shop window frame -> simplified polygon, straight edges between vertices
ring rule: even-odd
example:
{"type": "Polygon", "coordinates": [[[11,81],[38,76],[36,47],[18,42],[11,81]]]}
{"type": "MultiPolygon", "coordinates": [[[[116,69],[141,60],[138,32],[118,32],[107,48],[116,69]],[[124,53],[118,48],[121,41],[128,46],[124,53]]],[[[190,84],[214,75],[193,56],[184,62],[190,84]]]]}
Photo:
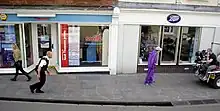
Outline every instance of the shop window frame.
{"type": "MultiPolygon", "coordinates": [[[[182,40],[183,33],[181,33],[179,48],[178,57],[178,63],[176,64],[181,65],[195,65],[196,63],[195,62],[183,61],[181,62],[180,58],[181,59],[182,44],[183,41],[182,40]]],[[[182,31],[183,29],[183,27],[189,27],[187,28],[192,27],[196,28],[197,31],[198,29],[198,36],[197,34],[198,38],[197,37],[198,41],[198,44],[200,44],[201,37],[201,32],[202,28],[201,27],[187,26],[182,26],[182,31]]],[[[195,52],[198,51],[199,51],[199,49],[199,47],[200,45],[198,47],[197,46],[198,50],[196,50],[195,52]]],[[[194,53],[191,55],[194,56],[195,56],[195,54],[194,53]]],[[[194,50],[196,49],[193,48],[193,52],[195,51],[194,50]]],[[[196,37],[196,34],[195,35],[196,37]]]]}
{"type": "MultiPolygon", "coordinates": [[[[139,42],[138,49],[138,53],[137,60],[138,58],[137,62],[138,66],[147,65],[148,65],[148,61],[143,61],[145,62],[140,63],[140,56],[139,58],[140,54],[140,49],[141,43],[140,45],[141,41],[141,33],[142,33],[140,29],[139,34],[139,42]]],[[[157,43],[158,41],[158,43],[154,45],[160,46],[161,42],[161,36],[162,30],[162,26],[158,25],[140,25],[141,26],[139,26],[141,30],[142,28],[142,26],[150,26],[148,27],[153,26],[158,26],[159,28],[158,37],[159,35],[158,39],[157,43]]],[[[160,61],[159,57],[160,59],[160,54],[161,53],[157,54],[157,60],[156,65],[159,65],[160,61]]]]}
{"type": "MultiPolygon", "coordinates": [[[[61,44],[60,46],[61,42],[61,38],[60,34],[61,36],[61,30],[60,32],[61,28],[61,24],[67,24],[69,25],[80,26],[78,27],[83,26],[108,26],[109,28],[109,36],[110,38],[111,32],[111,24],[109,23],[83,23],[67,22],[59,22],[58,24],[57,22],[58,28],[58,39],[59,37],[58,41],[59,45],[58,44],[59,52],[58,50],[59,56],[58,55],[59,63],[60,64],[57,64],[59,69],[79,68],[83,68],[87,67],[85,68],[89,67],[93,68],[97,68],[104,67],[102,68],[109,67],[109,55],[110,57],[109,52],[110,47],[109,49],[108,47],[108,65],[100,66],[80,66],[82,65],[76,66],[72,66],[62,67],[61,52],[61,44]]],[[[109,38],[108,40],[110,42],[109,38]]],[[[109,48],[109,45],[108,46],[109,48]]]]}

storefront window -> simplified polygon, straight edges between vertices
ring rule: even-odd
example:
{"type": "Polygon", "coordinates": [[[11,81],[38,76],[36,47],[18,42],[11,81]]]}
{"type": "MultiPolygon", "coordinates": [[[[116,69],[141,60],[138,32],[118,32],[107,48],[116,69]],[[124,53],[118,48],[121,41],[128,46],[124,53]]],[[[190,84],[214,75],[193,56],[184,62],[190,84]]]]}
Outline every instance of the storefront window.
{"type": "Polygon", "coordinates": [[[168,26],[164,26],[164,28],[162,40],[162,49],[163,47],[162,54],[162,63],[175,63],[177,59],[176,54],[177,56],[178,48],[179,32],[180,27],[168,26]]]}
{"type": "Polygon", "coordinates": [[[32,32],[31,23],[27,23],[29,24],[24,24],[25,36],[25,41],[26,53],[27,65],[28,67],[32,65],[33,64],[34,64],[33,54],[33,50],[32,37],[32,32]]]}
{"type": "Polygon", "coordinates": [[[147,64],[148,59],[148,55],[149,51],[148,50],[148,46],[157,46],[159,45],[160,31],[160,26],[141,26],[141,36],[139,55],[139,63],[142,64],[147,64]]]}
{"type": "Polygon", "coordinates": [[[108,26],[79,26],[68,24],[61,24],[60,28],[61,30],[61,66],[63,67],[67,67],[86,66],[105,66],[107,65],[108,53],[108,43],[108,26]]]}
{"type": "Polygon", "coordinates": [[[182,27],[182,35],[181,46],[180,61],[178,62],[183,63],[193,63],[195,59],[194,54],[195,56],[196,51],[198,51],[199,45],[198,46],[199,42],[199,37],[200,39],[199,35],[200,33],[199,29],[201,28],[191,27],[182,27]]]}
{"type": "Polygon", "coordinates": [[[20,36],[19,32],[20,32],[19,28],[19,24],[14,24],[16,25],[0,25],[0,67],[3,68],[12,68],[14,66],[14,62],[12,50],[12,45],[13,43],[17,43],[17,44],[20,49],[20,36]]]}

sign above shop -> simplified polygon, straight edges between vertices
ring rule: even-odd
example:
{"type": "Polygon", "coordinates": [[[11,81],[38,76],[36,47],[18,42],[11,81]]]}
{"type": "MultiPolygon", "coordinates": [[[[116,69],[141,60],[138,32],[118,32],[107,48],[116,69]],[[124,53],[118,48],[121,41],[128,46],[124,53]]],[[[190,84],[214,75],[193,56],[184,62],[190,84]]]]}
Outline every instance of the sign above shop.
{"type": "Polygon", "coordinates": [[[7,14],[0,14],[0,17],[1,21],[6,21],[8,17],[7,14]]]}
{"type": "Polygon", "coordinates": [[[176,23],[180,22],[181,18],[178,14],[171,14],[167,16],[167,21],[171,23],[176,23]]]}

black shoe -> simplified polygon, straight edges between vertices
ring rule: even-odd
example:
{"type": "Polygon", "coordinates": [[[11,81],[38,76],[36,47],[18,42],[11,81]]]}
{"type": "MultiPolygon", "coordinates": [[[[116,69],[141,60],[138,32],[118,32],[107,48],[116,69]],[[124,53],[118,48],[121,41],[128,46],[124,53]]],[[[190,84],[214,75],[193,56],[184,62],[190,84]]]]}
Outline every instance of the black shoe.
{"type": "Polygon", "coordinates": [[[32,78],[29,76],[27,81],[31,81],[32,78]]]}
{"type": "Polygon", "coordinates": [[[9,80],[13,81],[17,81],[16,80],[15,78],[13,78],[9,80]]]}
{"type": "Polygon", "coordinates": [[[40,90],[36,90],[36,93],[44,93],[44,91],[40,90]]]}
{"type": "Polygon", "coordinates": [[[31,93],[34,93],[34,89],[30,86],[29,86],[31,93]]]}

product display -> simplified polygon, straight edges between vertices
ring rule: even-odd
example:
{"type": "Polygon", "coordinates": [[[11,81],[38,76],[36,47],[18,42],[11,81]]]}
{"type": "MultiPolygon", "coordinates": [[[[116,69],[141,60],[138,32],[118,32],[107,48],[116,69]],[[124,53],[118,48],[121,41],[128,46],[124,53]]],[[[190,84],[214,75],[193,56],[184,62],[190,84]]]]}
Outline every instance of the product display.
{"type": "Polygon", "coordinates": [[[12,44],[17,42],[16,41],[15,29],[14,25],[8,25],[6,26],[0,26],[0,34],[1,42],[0,46],[1,44],[0,48],[1,56],[0,55],[1,59],[1,63],[0,61],[1,67],[9,68],[7,67],[12,67],[14,64],[14,62],[12,48],[12,44]]]}

